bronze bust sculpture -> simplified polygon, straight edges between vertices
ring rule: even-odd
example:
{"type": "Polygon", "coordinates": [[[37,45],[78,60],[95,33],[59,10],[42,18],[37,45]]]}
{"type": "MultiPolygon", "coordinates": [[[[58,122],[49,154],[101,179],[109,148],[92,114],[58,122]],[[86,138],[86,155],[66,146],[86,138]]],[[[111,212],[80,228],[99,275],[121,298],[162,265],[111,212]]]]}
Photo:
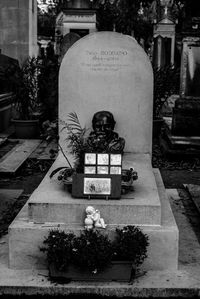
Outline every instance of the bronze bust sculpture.
{"type": "Polygon", "coordinates": [[[125,140],[123,138],[119,137],[117,133],[115,131],[114,133],[115,121],[112,113],[108,111],[99,111],[94,114],[92,121],[93,130],[90,134],[88,138],[88,145],[94,150],[92,151],[101,152],[110,152],[115,153],[113,152],[123,153],[124,148],[125,144],[125,140]]]}

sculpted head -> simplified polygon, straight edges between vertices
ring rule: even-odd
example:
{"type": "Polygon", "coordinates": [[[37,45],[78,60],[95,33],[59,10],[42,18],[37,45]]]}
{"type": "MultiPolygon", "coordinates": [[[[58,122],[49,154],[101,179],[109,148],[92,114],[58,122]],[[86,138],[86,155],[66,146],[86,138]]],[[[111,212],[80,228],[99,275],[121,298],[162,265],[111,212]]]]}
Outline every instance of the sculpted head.
{"type": "Polygon", "coordinates": [[[93,117],[92,122],[93,129],[98,135],[98,133],[100,134],[104,133],[105,135],[109,135],[114,129],[116,121],[115,123],[115,121],[112,113],[108,111],[100,111],[96,113],[95,113],[93,117]]]}
{"type": "Polygon", "coordinates": [[[90,206],[89,205],[86,209],[86,213],[87,215],[91,215],[95,213],[95,211],[94,207],[90,206]]]}

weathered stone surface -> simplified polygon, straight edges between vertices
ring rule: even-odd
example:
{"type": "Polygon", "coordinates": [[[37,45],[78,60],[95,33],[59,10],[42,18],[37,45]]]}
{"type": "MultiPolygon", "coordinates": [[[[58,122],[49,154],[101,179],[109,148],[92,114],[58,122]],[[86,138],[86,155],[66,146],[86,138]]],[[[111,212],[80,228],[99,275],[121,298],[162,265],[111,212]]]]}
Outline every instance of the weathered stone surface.
{"type": "MultiPolygon", "coordinates": [[[[44,254],[40,250],[44,238],[48,233],[50,229],[57,228],[67,231],[73,231],[78,234],[83,228],[81,225],[48,222],[41,224],[37,224],[30,221],[28,216],[27,205],[26,205],[10,226],[9,237],[9,264],[11,268],[20,269],[44,269],[47,267],[44,254]]],[[[171,209],[168,198],[167,198],[161,177],[158,171],[155,171],[155,178],[161,200],[162,212],[162,221],[161,225],[144,225],[140,226],[149,237],[150,245],[148,251],[148,257],[143,266],[143,269],[148,270],[176,270],[178,263],[178,231],[171,209]]],[[[108,225],[106,231],[112,239],[116,225],[108,225]]]]}
{"type": "Polygon", "coordinates": [[[40,144],[41,140],[24,140],[22,141],[21,141],[7,154],[0,159],[0,173],[15,174],[16,171],[36,148],[39,144],[40,144]]]}
{"type": "Polygon", "coordinates": [[[59,165],[64,165],[65,161],[62,156],[58,159],[35,192],[33,193],[29,202],[29,214],[30,220],[37,223],[50,222],[60,222],[62,223],[83,225],[85,216],[85,208],[89,205],[93,205],[100,210],[102,216],[109,225],[127,224],[160,225],[161,221],[161,208],[159,196],[154,176],[152,172],[150,157],[149,155],[141,155],[125,154],[123,160],[123,168],[129,169],[130,167],[134,167],[139,174],[139,179],[134,184],[134,191],[122,196],[121,200],[99,200],[95,199],[91,200],[83,199],[78,199],[72,198],[70,193],[65,190],[62,184],[57,181],[56,177],[51,180],[48,175],[59,165]]]}
{"type": "Polygon", "coordinates": [[[18,60],[22,62],[29,56],[33,55],[37,56],[37,0],[0,0],[0,46],[2,53],[18,60]]]}
{"type": "MultiPolygon", "coordinates": [[[[59,95],[59,118],[64,121],[67,121],[67,115],[71,112],[76,112],[82,125],[91,128],[91,122],[94,113],[101,110],[107,110],[112,112],[116,121],[116,130],[126,141],[125,151],[137,153],[151,153],[152,147],[152,133],[153,77],[151,64],[147,56],[143,50],[132,37],[113,32],[98,32],[87,36],[79,40],[71,47],[63,58],[60,70],[59,81],[60,86],[59,95]]],[[[61,140],[61,145],[66,144],[66,131],[64,130],[60,132],[61,140]]]]}

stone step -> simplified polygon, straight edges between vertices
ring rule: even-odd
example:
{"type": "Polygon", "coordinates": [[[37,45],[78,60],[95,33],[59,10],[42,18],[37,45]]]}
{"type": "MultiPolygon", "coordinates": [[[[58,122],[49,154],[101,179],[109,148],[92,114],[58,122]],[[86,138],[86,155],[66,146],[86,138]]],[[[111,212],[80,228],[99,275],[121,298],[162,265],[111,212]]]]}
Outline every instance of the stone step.
{"type": "Polygon", "coordinates": [[[50,152],[52,150],[56,151],[58,147],[57,144],[57,142],[53,140],[54,141],[48,142],[46,141],[42,141],[39,145],[32,153],[30,156],[30,158],[41,160],[56,160],[54,159],[58,156],[56,154],[53,158],[52,155],[50,152]]]}
{"type": "MultiPolygon", "coordinates": [[[[45,259],[45,255],[39,250],[43,245],[44,236],[47,236],[51,229],[59,229],[67,231],[73,231],[78,234],[83,228],[83,226],[63,223],[50,222],[42,223],[44,224],[31,222],[28,215],[28,203],[27,203],[10,226],[9,229],[9,264],[12,269],[46,269],[47,265],[45,259]]],[[[155,170],[155,175],[162,208],[162,221],[161,225],[140,225],[141,229],[149,236],[150,245],[148,249],[148,257],[143,266],[143,270],[177,270],[178,262],[178,250],[179,234],[173,214],[162,181],[159,171],[155,170]]],[[[115,225],[108,225],[105,232],[112,236],[116,227],[115,225]]]]}
{"type": "Polygon", "coordinates": [[[19,140],[19,142],[16,146],[0,159],[0,174],[7,174],[14,175],[18,169],[30,155],[36,148],[41,142],[41,140],[19,140]]]}
{"type": "Polygon", "coordinates": [[[62,183],[57,181],[56,176],[50,179],[49,176],[53,169],[56,169],[57,167],[67,165],[64,159],[61,155],[53,165],[38,188],[33,193],[29,202],[29,207],[28,211],[30,220],[36,223],[52,222],[56,222],[81,225],[84,221],[85,215],[85,210],[87,206],[91,205],[100,211],[102,219],[103,217],[106,223],[112,225],[117,224],[160,225],[161,223],[161,206],[156,184],[155,178],[152,171],[149,155],[134,155],[125,153],[123,159],[123,168],[128,169],[133,166],[138,173],[138,180],[134,182],[134,191],[122,196],[120,200],[90,199],[82,199],[72,198],[71,194],[65,189],[62,183]]]}

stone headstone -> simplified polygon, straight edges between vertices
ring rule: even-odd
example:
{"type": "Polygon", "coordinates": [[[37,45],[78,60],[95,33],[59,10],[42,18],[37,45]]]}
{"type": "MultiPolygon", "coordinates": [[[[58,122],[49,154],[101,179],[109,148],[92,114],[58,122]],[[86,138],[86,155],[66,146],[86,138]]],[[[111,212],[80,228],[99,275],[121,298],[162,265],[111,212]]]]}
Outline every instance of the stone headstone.
{"type": "MultiPolygon", "coordinates": [[[[107,110],[113,113],[116,121],[115,131],[126,140],[126,144],[125,151],[137,153],[151,153],[152,128],[153,94],[153,77],[152,68],[149,60],[143,49],[140,47],[134,38],[113,32],[97,32],[99,33],[90,34],[76,42],[67,52],[61,63],[59,82],[59,119],[66,121],[70,112],[76,112],[82,125],[91,128],[91,122],[94,113],[101,110],[107,110]]],[[[61,133],[61,145],[65,143],[66,133],[63,129],[61,133]]]]}
{"type": "MultiPolygon", "coordinates": [[[[200,136],[200,129],[199,131],[200,123],[200,87],[199,89],[200,81],[200,38],[194,37],[188,37],[183,40],[183,46],[181,66],[180,83],[180,98],[175,102],[175,106],[173,110],[172,129],[172,134],[176,136],[185,136],[189,137],[194,136],[200,136]]],[[[200,138],[198,142],[198,147],[200,147],[200,138]]],[[[190,143],[187,142],[187,144],[192,145],[191,140],[189,140],[190,143]]]]}
{"type": "Polygon", "coordinates": [[[181,72],[180,85],[181,89],[180,92],[182,97],[195,97],[200,98],[200,88],[199,90],[200,81],[200,38],[188,37],[183,40],[182,64],[181,72]]]}

